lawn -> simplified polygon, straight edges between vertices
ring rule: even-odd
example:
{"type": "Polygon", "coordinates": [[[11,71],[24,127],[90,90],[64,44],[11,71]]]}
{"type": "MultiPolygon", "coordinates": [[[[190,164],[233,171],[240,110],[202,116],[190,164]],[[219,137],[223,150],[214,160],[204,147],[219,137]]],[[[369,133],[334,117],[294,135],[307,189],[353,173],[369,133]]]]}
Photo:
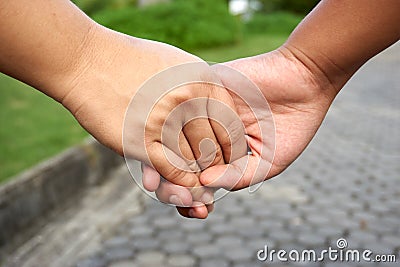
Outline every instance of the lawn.
{"type": "MultiPolygon", "coordinates": [[[[0,182],[4,182],[14,175],[31,166],[43,160],[56,154],[70,146],[79,143],[88,135],[62,106],[26,85],[4,75],[0,74],[0,182]]],[[[274,49],[285,41],[286,36],[266,35],[251,35],[243,38],[241,43],[234,45],[204,50],[192,51],[207,61],[220,62],[261,53],[274,49]]]]}

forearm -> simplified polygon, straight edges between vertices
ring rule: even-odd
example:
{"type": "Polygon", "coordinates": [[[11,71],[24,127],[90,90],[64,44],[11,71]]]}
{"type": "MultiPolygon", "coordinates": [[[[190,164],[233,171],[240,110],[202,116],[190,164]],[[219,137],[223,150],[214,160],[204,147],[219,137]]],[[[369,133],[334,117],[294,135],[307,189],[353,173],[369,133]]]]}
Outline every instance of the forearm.
{"type": "Polygon", "coordinates": [[[87,56],[87,49],[96,24],[68,0],[0,0],[0,32],[1,36],[0,49],[0,71],[32,86],[59,101],[67,94],[64,83],[72,82],[67,80],[73,77],[75,72],[79,72],[79,66],[83,65],[83,55],[87,56]]]}
{"type": "Polygon", "coordinates": [[[304,20],[291,35],[282,49],[287,49],[312,72],[325,77],[334,87],[338,91],[361,66],[372,57],[399,40],[400,36],[400,0],[323,0],[304,20]]]}

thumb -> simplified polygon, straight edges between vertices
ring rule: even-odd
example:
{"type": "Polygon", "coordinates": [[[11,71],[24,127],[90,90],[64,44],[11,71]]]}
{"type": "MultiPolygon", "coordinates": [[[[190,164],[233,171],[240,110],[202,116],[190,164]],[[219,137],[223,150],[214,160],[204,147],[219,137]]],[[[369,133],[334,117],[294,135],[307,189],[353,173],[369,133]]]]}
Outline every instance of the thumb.
{"type": "Polygon", "coordinates": [[[219,188],[223,188],[227,190],[234,191],[256,184],[265,180],[271,167],[271,163],[264,160],[257,155],[247,155],[229,164],[212,166],[203,171],[200,176],[200,180],[202,184],[208,187],[219,188]]]}

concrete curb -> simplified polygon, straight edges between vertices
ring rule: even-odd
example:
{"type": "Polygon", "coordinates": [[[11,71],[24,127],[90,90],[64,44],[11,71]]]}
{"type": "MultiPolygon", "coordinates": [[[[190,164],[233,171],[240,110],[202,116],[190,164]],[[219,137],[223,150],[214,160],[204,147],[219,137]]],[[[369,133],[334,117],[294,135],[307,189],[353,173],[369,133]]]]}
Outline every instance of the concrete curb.
{"type": "Polygon", "coordinates": [[[46,219],[57,211],[62,209],[74,202],[85,189],[92,185],[99,184],[105,180],[109,171],[122,164],[124,160],[112,151],[90,138],[82,144],[69,149],[62,153],[50,159],[43,162],[24,172],[0,187],[0,255],[6,253],[19,245],[28,239],[41,227],[45,224],[46,219]]]}

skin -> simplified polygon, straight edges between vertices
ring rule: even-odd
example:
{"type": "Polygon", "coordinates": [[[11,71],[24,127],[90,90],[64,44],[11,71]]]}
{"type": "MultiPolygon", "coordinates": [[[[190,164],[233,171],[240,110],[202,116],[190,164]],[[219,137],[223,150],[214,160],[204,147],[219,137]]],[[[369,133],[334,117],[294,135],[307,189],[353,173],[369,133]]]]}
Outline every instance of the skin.
{"type": "MultiPolygon", "coordinates": [[[[122,136],[125,113],[132,98],[143,83],[154,75],[172,66],[194,62],[204,62],[197,57],[167,44],[127,36],[98,25],[68,0],[24,0],[12,1],[0,0],[0,71],[32,86],[60,103],[73,114],[80,124],[100,142],[123,156],[122,136]]],[[[146,131],[145,142],[139,143],[137,149],[143,152],[134,154],[133,158],[141,160],[155,168],[168,180],[176,184],[187,187],[202,187],[199,178],[201,168],[188,172],[181,171],[163,157],[163,147],[169,145],[161,142],[161,128],[168,114],[179,104],[191,99],[199,97],[218,100],[234,110],[233,101],[228,93],[217,86],[194,86],[188,85],[175,90],[161,100],[155,107],[146,124],[141,124],[141,117],[134,118],[146,131]],[[148,156],[145,153],[144,145],[148,150],[148,156]]],[[[224,163],[230,158],[231,142],[219,142],[226,139],[227,134],[225,130],[206,118],[187,123],[179,136],[179,143],[184,157],[191,161],[200,157],[200,141],[205,137],[214,141],[215,156],[203,164],[207,166],[224,163]],[[194,126],[201,126],[202,132],[194,126]]],[[[195,215],[204,218],[212,207],[212,195],[212,190],[201,188],[191,190],[190,197],[174,203],[189,206],[197,206],[193,209],[205,210],[195,215]]],[[[241,143],[245,154],[245,140],[243,133],[232,141],[241,143]]],[[[215,74],[208,68],[201,74],[205,81],[215,74]]],[[[211,107],[204,106],[206,113],[211,107]]]]}
{"type": "MultiPolygon", "coordinates": [[[[253,153],[250,157],[250,163],[247,168],[243,168],[237,161],[227,165],[219,165],[209,168],[202,172],[200,180],[203,184],[218,188],[237,190],[250,186],[255,175],[258,181],[273,177],[285,170],[304,150],[315,134],[322,122],[334,98],[356,71],[368,60],[400,39],[400,18],[398,14],[400,7],[400,2],[396,0],[380,1],[373,1],[355,0],[351,1],[339,0],[325,0],[320,3],[299,25],[290,36],[286,43],[276,50],[272,52],[249,58],[236,60],[225,64],[241,72],[259,86],[268,102],[275,122],[276,132],[276,144],[275,155],[270,171],[262,174],[256,173],[256,164],[251,162],[263,161],[260,157],[261,137],[254,129],[255,122],[246,106],[238,99],[232,96],[240,116],[246,127],[246,132],[250,137],[248,141],[253,153]],[[226,169],[230,169],[227,175],[221,176],[226,169]],[[229,168],[236,165],[236,168],[229,168]]],[[[222,74],[219,78],[228,86],[235,86],[229,83],[229,78],[222,74]]],[[[179,188],[169,185],[169,194],[177,194],[179,188]]],[[[157,181],[157,173],[148,169],[147,173],[157,181]]],[[[151,183],[150,179],[145,178],[147,184],[151,183]]],[[[245,87],[237,90],[246,90],[245,87]]]]}

